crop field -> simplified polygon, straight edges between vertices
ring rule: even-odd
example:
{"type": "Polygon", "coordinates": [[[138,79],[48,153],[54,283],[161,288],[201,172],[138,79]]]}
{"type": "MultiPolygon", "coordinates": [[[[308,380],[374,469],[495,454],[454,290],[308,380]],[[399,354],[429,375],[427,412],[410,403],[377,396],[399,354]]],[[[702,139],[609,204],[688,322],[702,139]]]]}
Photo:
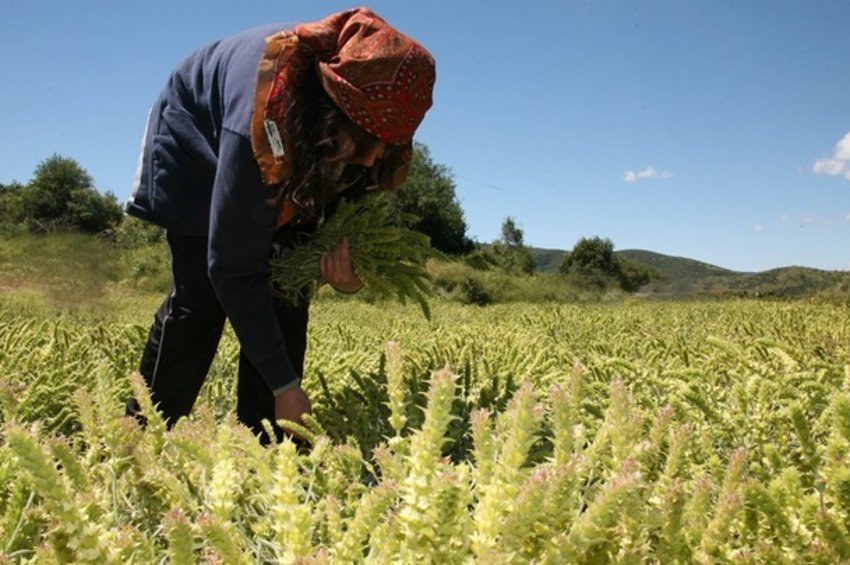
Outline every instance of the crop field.
{"type": "Polygon", "coordinates": [[[480,308],[436,303],[430,323],[414,308],[324,298],[313,306],[304,385],[314,403],[314,417],[308,424],[309,448],[290,441],[264,448],[234,418],[238,343],[227,333],[193,414],[168,431],[147,402],[148,428],[122,416],[124,399],[144,386],[134,372],[152,314],[51,314],[0,297],[0,562],[191,563],[850,563],[850,309],[842,306],[759,302],[593,305],[503,305],[480,308]]]}

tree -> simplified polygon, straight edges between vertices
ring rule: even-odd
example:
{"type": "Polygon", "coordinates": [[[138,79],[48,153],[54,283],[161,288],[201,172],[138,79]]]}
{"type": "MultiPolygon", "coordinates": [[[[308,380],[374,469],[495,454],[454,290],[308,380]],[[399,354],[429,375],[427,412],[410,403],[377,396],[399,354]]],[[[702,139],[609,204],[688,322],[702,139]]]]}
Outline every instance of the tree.
{"type": "Polygon", "coordinates": [[[614,254],[614,245],[610,239],[603,239],[597,236],[590,238],[581,238],[576,244],[570,253],[565,256],[560,267],[561,274],[566,274],[572,271],[579,271],[585,273],[593,272],[605,276],[616,276],[619,269],[614,254]]]}
{"type": "Polygon", "coordinates": [[[93,186],[93,180],[75,160],[54,155],[38,164],[32,180],[18,195],[19,203],[16,210],[16,222],[26,222],[33,230],[50,230],[58,228],[73,228],[92,233],[103,231],[120,223],[123,213],[115,195],[111,193],[101,194],[93,186]]]}
{"type": "Polygon", "coordinates": [[[0,183],[0,224],[13,224],[18,222],[17,218],[20,217],[21,195],[25,186],[13,180],[11,184],[4,184],[0,183]]]}
{"type": "Polygon", "coordinates": [[[618,279],[621,288],[628,292],[635,292],[652,281],[660,277],[660,273],[654,269],[648,267],[633,261],[621,258],[617,258],[620,266],[620,271],[618,279]]]}
{"type": "Polygon", "coordinates": [[[513,218],[509,216],[504,221],[501,228],[502,237],[502,241],[507,247],[518,248],[524,247],[524,231],[517,226],[513,218]]]}
{"type": "Polygon", "coordinates": [[[67,207],[68,217],[73,226],[83,231],[91,233],[98,233],[116,226],[122,221],[123,211],[114,194],[109,192],[104,195],[93,189],[77,189],[71,193],[71,197],[67,207]]]}
{"type": "Polygon", "coordinates": [[[429,236],[433,247],[445,253],[456,254],[468,252],[474,247],[466,235],[467,227],[461,207],[456,198],[454,182],[450,170],[445,166],[434,162],[427,147],[420,143],[415,143],[408,178],[404,184],[396,193],[396,207],[399,214],[410,219],[403,222],[407,227],[429,236]]]}
{"type": "Polygon", "coordinates": [[[609,239],[603,239],[597,236],[590,238],[582,238],[577,242],[572,251],[565,255],[559,268],[561,274],[572,278],[574,282],[580,286],[591,287],[602,289],[615,285],[626,291],[631,292],[648,283],[655,275],[654,271],[635,262],[617,258],[614,252],[614,243],[609,239]]]}
{"type": "Polygon", "coordinates": [[[34,170],[34,175],[25,192],[24,199],[24,213],[30,218],[42,220],[51,220],[63,218],[68,213],[68,204],[75,193],[89,189],[93,186],[93,180],[88,174],[75,160],[61,157],[55,154],[42,162],[34,170]]]}
{"type": "Polygon", "coordinates": [[[502,235],[500,240],[494,242],[492,248],[497,264],[510,271],[517,271],[526,274],[533,274],[535,266],[535,262],[530,250],[524,245],[524,231],[518,227],[513,217],[507,217],[503,222],[501,230],[502,235]]]}

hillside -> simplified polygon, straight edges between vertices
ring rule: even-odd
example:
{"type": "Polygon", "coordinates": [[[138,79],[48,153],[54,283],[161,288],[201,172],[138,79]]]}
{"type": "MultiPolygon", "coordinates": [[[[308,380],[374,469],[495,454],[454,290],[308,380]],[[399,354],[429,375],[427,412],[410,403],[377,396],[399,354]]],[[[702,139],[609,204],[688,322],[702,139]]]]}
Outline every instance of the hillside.
{"type": "Polygon", "coordinates": [[[530,249],[535,261],[536,270],[540,272],[546,272],[557,273],[561,261],[566,252],[566,251],[558,249],[547,249],[530,247],[530,249]]]}
{"type": "MultiPolygon", "coordinates": [[[[652,283],[642,292],[659,298],[688,298],[738,296],[798,298],[847,287],[850,273],[839,271],[827,271],[803,267],[784,267],[756,273],[734,271],[692,259],[671,256],[644,250],[623,250],[615,252],[618,256],[656,270],[660,275],[660,279],[652,283]]],[[[556,273],[565,251],[561,250],[531,248],[539,271],[556,273]]]]}
{"type": "Polygon", "coordinates": [[[703,294],[713,289],[722,287],[744,277],[749,277],[752,273],[737,272],[714,265],[691,259],[666,255],[644,250],[624,250],[616,252],[617,256],[624,258],[654,269],[660,273],[661,279],[651,286],[651,291],[657,294],[684,297],[692,296],[696,294],[703,294]]]}

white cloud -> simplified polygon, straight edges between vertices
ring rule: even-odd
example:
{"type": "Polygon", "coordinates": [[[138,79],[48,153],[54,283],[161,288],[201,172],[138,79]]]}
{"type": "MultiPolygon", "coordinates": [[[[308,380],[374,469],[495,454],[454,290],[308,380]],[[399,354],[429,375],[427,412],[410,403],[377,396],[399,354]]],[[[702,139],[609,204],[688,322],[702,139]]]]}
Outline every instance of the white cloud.
{"type": "Polygon", "coordinates": [[[836,144],[835,157],[836,159],[840,159],[846,161],[850,161],[850,131],[836,144]]]}
{"type": "MultiPolygon", "coordinates": [[[[802,227],[817,225],[822,226],[831,226],[841,221],[835,217],[820,217],[810,213],[800,217],[799,221],[793,218],[790,218],[802,227]]],[[[846,221],[850,222],[850,212],[843,216],[846,221]]]]}
{"type": "Polygon", "coordinates": [[[664,170],[660,170],[650,166],[638,171],[626,171],[622,181],[630,183],[640,180],[655,178],[662,179],[668,179],[673,177],[674,173],[664,170]]]}
{"type": "Polygon", "coordinates": [[[763,232],[764,230],[764,226],[760,224],[758,224],[754,226],[754,232],[759,233],[763,232]]]}
{"type": "Polygon", "coordinates": [[[786,213],[784,213],[780,215],[780,220],[784,222],[787,222],[790,218],[790,216],[786,213]]]}
{"type": "Polygon", "coordinates": [[[818,174],[832,176],[840,175],[843,171],[845,166],[845,161],[833,158],[829,158],[825,159],[821,159],[816,161],[813,166],[813,173],[818,174]]]}
{"type": "Polygon", "coordinates": [[[833,176],[843,175],[848,180],[850,180],[850,131],[836,144],[833,156],[816,160],[812,168],[814,174],[833,176]]]}

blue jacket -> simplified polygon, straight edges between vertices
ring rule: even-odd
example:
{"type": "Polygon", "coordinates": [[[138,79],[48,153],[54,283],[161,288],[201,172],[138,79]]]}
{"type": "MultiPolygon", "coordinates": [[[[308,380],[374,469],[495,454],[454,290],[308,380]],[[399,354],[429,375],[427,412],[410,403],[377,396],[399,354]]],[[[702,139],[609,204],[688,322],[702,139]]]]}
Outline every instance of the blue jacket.
{"type": "Polygon", "coordinates": [[[232,325],[244,352],[273,392],[279,393],[299,380],[287,355],[282,334],[275,319],[267,275],[269,254],[276,229],[277,210],[267,204],[271,189],[263,184],[250,142],[250,127],[258,62],[265,48],[265,38],[286,27],[277,24],[255,28],[205,46],[183,60],[173,72],[152,109],[149,117],[132,196],[126,207],[127,213],[180,234],[208,238],[208,273],[220,302],[232,325]]]}

